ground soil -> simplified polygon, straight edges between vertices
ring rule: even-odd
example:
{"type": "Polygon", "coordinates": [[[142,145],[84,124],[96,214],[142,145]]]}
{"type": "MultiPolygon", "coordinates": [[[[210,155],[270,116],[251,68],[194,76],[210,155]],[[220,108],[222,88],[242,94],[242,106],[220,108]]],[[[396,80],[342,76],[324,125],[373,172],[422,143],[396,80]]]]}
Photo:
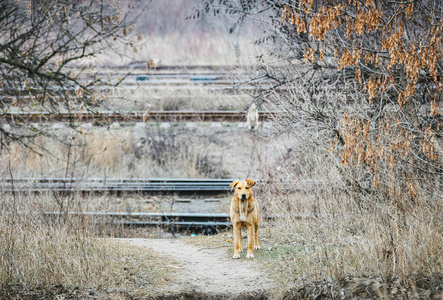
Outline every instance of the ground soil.
{"type": "Polygon", "coordinates": [[[268,277],[265,270],[261,269],[258,263],[253,260],[247,260],[243,258],[239,260],[231,258],[224,249],[207,247],[205,248],[190,244],[181,239],[119,239],[121,242],[148,249],[164,255],[172,257],[177,263],[166,267],[177,269],[176,277],[171,279],[171,282],[162,293],[168,298],[179,295],[183,298],[228,299],[254,299],[267,298],[270,294],[275,281],[268,277]]]}

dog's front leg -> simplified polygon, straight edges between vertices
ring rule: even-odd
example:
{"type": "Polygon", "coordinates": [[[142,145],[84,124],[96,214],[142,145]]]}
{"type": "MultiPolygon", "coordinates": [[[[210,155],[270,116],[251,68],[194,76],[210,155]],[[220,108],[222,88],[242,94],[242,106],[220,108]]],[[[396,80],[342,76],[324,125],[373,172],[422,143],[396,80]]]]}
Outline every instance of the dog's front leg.
{"type": "Polygon", "coordinates": [[[248,247],[247,254],[246,258],[252,258],[254,257],[253,252],[253,243],[254,231],[254,227],[252,224],[248,224],[247,227],[248,243],[248,247]]]}
{"type": "Polygon", "coordinates": [[[258,219],[256,223],[254,223],[254,249],[260,249],[260,247],[258,239],[258,228],[259,222],[258,219]]]}
{"type": "Polygon", "coordinates": [[[234,253],[233,258],[240,258],[240,249],[242,249],[241,228],[242,227],[236,224],[233,224],[234,243],[234,253]]]}
{"type": "Polygon", "coordinates": [[[240,236],[239,234],[240,238],[240,247],[239,251],[242,252],[243,252],[243,238],[242,231],[240,228],[240,236]]]}

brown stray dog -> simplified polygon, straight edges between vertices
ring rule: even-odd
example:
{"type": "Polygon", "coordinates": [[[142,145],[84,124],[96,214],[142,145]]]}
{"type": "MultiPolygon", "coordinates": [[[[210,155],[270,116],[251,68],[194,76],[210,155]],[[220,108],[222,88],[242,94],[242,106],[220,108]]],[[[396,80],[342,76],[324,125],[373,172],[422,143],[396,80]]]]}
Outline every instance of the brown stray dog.
{"type": "Polygon", "coordinates": [[[233,258],[240,258],[240,252],[243,252],[241,228],[247,228],[248,243],[247,258],[254,258],[253,249],[260,249],[258,240],[259,212],[259,204],[253,196],[252,188],[256,182],[250,179],[246,179],[245,181],[234,181],[230,184],[231,190],[235,189],[234,197],[232,198],[230,210],[230,216],[233,227],[234,243],[235,245],[233,258]],[[253,248],[253,238],[255,246],[253,248]]]}

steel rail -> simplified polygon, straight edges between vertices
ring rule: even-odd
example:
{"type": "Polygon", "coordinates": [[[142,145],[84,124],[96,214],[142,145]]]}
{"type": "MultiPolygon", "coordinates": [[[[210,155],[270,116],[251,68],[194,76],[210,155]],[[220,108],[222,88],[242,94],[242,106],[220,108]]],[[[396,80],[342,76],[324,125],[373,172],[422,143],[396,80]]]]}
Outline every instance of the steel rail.
{"type": "MultiPolygon", "coordinates": [[[[224,85],[231,86],[236,85],[241,83],[243,81],[237,80],[234,78],[222,78],[215,76],[191,76],[187,78],[176,79],[172,77],[168,78],[157,77],[150,77],[138,75],[135,79],[122,81],[119,85],[188,85],[192,84],[199,85],[224,85]]],[[[254,83],[262,83],[271,84],[276,82],[273,80],[262,80],[254,83]]],[[[254,82],[246,84],[251,86],[254,82]]]]}
{"type": "MultiPolygon", "coordinates": [[[[167,70],[198,70],[217,71],[221,70],[228,71],[242,70],[249,69],[253,70],[257,68],[257,66],[229,65],[163,65],[159,65],[148,69],[149,72],[153,72],[167,70]]],[[[146,70],[147,66],[146,62],[139,62],[137,63],[133,63],[124,66],[118,65],[110,66],[112,65],[100,66],[96,66],[96,69],[103,67],[103,69],[109,69],[116,70],[139,69],[146,70]]]]}
{"type": "Polygon", "coordinates": [[[221,179],[199,178],[195,179],[191,178],[93,178],[95,177],[85,179],[81,178],[65,178],[61,177],[47,178],[28,178],[6,178],[0,181],[9,182],[66,182],[79,182],[83,181],[98,182],[145,182],[180,183],[193,183],[197,182],[202,183],[231,183],[233,179],[221,179]]]}
{"type": "Polygon", "coordinates": [[[22,178],[20,179],[6,179],[0,182],[0,192],[8,193],[13,192],[32,192],[36,193],[51,192],[71,193],[75,192],[84,193],[102,193],[106,192],[115,193],[163,193],[168,194],[172,193],[177,194],[207,194],[222,193],[230,191],[229,184],[233,181],[229,179],[220,180],[204,179],[108,179],[93,178],[84,180],[73,178],[74,179],[54,178],[22,178]]]}
{"type": "MultiPolygon", "coordinates": [[[[118,85],[99,85],[94,88],[99,91],[114,90],[135,90],[133,89],[154,90],[170,89],[179,90],[213,90],[226,91],[230,93],[237,91],[260,91],[272,89],[278,91],[291,89],[290,87],[282,86],[276,86],[268,82],[259,86],[245,83],[225,84],[217,84],[213,82],[208,82],[205,84],[199,84],[201,82],[193,83],[191,81],[186,84],[176,84],[172,82],[169,83],[153,84],[122,83],[118,85]]],[[[12,102],[14,98],[12,94],[16,94],[20,92],[27,92],[27,90],[23,88],[0,88],[0,92],[4,93],[3,101],[7,101],[12,102]]],[[[45,90],[56,91],[62,90],[75,92],[74,88],[67,88],[65,89],[50,87],[45,90]]],[[[43,92],[43,89],[36,87],[30,87],[35,92],[43,92]]]]}
{"type": "Polygon", "coordinates": [[[100,219],[104,224],[111,225],[142,226],[160,226],[171,230],[192,229],[198,228],[202,229],[203,233],[216,233],[218,229],[227,227],[233,225],[231,224],[229,214],[225,213],[175,213],[171,212],[167,213],[133,213],[111,212],[62,212],[46,211],[42,213],[46,218],[75,217],[84,217],[93,218],[96,220],[100,219]]]}
{"type": "MultiPolygon", "coordinates": [[[[6,178],[0,182],[0,192],[6,193],[17,192],[40,193],[49,192],[72,193],[146,193],[175,194],[218,194],[230,192],[230,184],[233,179],[156,179],[148,178],[144,179],[118,178],[91,178],[87,179],[69,178],[20,178],[14,179],[6,178]]],[[[319,181],[304,180],[300,181],[288,181],[283,184],[282,188],[289,192],[294,191],[302,191],[309,190],[323,182],[319,181]]]]}
{"type": "MultiPolygon", "coordinates": [[[[234,75],[212,73],[210,74],[193,74],[179,73],[177,74],[140,74],[126,75],[119,78],[118,74],[108,78],[106,81],[97,81],[91,89],[100,90],[114,89],[121,90],[138,88],[149,89],[160,89],[164,88],[185,89],[196,89],[243,90],[268,89],[275,87],[277,90],[286,88],[275,85],[279,82],[274,79],[266,78],[251,80],[249,76],[244,75],[240,76],[239,75],[233,76],[234,75]]],[[[3,92],[6,96],[9,92],[14,94],[21,91],[27,92],[30,90],[36,92],[43,91],[42,87],[38,86],[20,87],[6,85],[0,88],[0,92],[3,92]]],[[[53,87],[45,87],[46,90],[57,91],[74,91],[75,87],[71,86],[53,87]]],[[[90,80],[91,75],[87,75],[82,80],[90,80]]],[[[11,100],[14,97],[10,95],[11,100]]]]}
{"type": "MultiPolygon", "coordinates": [[[[6,123],[20,123],[25,121],[30,122],[60,122],[64,121],[83,122],[139,122],[162,121],[184,121],[219,122],[223,121],[228,122],[232,122],[245,121],[247,112],[241,111],[148,111],[150,112],[142,111],[124,112],[102,111],[92,112],[78,111],[55,113],[30,111],[28,112],[10,112],[0,113],[0,120],[6,123]]],[[[259,117],[259,121],[265,121],[269,119],[273,116],[282,112],[258,112],[259,117]]]]}
{"type": "MultiPolygon", "coordinates": [[[[105,220],[105,224],[115,224],[145,226],[176,226],[199,227],[211,226],[224,227],[231,226],[230,215],[227,213],[198,213],[160,212],[71,212],[49,211],[45,211],[41,213],[46,217],[86,217],[101,221],[105,220]]],[[[337,215],[292,214],[288,217],[294,220],[318,219],[331,218],[336,218],[337,215]]],[[[263,220],[271,222],[282,217],[276,215],[261,216],[263,220]]]]}
{"type": "Polygon", "coordinates": [[[222,219],[224,220],[230,217],[228,213],[190,213],[168,212],[99,212],[81,212],[71,211],[66,213],[62,212],[46,211],[42,213],[45,215],[66,215],[75,216],[84,215],[88,216],[111,217],[116,217],[120,218],[122,217],[143,218],[156,218],[181,219],[179,218],[186,219],[222,219]]]}

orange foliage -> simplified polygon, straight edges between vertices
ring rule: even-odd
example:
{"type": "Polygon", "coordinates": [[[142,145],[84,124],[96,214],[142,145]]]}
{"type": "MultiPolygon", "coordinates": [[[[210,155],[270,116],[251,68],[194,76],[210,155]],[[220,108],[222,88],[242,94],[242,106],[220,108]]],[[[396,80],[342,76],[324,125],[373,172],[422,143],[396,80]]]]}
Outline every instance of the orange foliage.
{"type": "MultiPolygon", "coordinates": [[[[396,99],[398,106],[396,111],[382,115],[375,124],[359,115],[345,111],[343,116],[341,133],[344,143],[341,153],[341,163],[346,167],[365,166],[373,177],[373,186],[379,188],[382,174],[378,171],[383,165],[392,170],[400,164],[414,165],[416,158],[412,153],[412,148],[421,149],[423,155],[432,162],[440,158],[435,148],[436,136],[435,127],[430,126],[423,130],[422,124],[417,123],[418,117],[413,115],[410,122],[417,122],[404,125],[404,114],[417,114],[418,108],[410,109],[415,105],[412,100],[417,94],[421,78],[426,77],[427,91],[430,95],[426,103],[429,107],[429,117],[435,117],[439,114],[440,96],[442,84],[438,74],[438,64],[442,57],[443,24],[441,20],[430,22],[428,28],[418,34],[409,28],[417,7],[416,3],[389,3],[367,0],[365,2],[350,0],[346,3],[339,1],[328,1],[328,5],[318,4],[313,5],[313,1],[302,0],[296,8],[283,7],[283,23],[288,18],[298,33],[306,31],[311,39],[304,51],[305,63],[313,63],[316,57],[313,47],[314,41],[321,46],[317,58],[323,60],[325,55],[332,55],[337,58],[337,70],[353,68],[355,82],[360,83],[366,93],[369,104],[387,97],[386,92],[390,91],[390,99],[396,99]]],[[[412,180],[405,183],[409,197],[416,198],[417,189],[412,180]]],[[[330,153],[337,147],[337,137],[330,145],[330,153]]]]}

